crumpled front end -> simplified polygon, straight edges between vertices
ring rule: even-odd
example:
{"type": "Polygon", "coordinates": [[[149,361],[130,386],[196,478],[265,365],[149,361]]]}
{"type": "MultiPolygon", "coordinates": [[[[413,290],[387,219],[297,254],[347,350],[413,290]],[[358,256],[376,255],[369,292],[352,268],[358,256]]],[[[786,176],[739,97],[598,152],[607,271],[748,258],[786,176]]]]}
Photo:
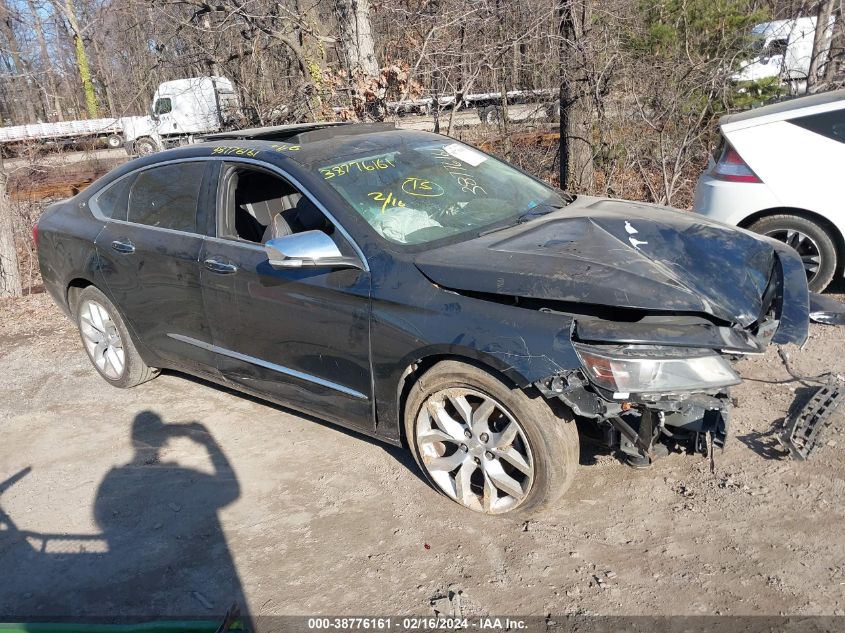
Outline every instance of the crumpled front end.
{"type": "Polygon", "coordinates": [[[808,334],[809,306],[806,277],[800,258],[790,249],[774,243],[776,255],[768,283],[762,296],[760,313],[751,324],[719,323],[702,315],[648,315],[636,320],[616,321],[590,316],[575,316],[569,336],[581,362],[581,369],[560,372],[534,384],[546,398],[560,400],[579,417],[597,423],[603,431],[605,442],[625,453],[633,466],[644,466],[670,451],[679,449],[711,455],[713,447],[723,447],[728,437],[731,403],[730,388],[743,380],[731,363],[747,354],[761,354],[771,344],[792,343],[803,344],[808,334]]]}

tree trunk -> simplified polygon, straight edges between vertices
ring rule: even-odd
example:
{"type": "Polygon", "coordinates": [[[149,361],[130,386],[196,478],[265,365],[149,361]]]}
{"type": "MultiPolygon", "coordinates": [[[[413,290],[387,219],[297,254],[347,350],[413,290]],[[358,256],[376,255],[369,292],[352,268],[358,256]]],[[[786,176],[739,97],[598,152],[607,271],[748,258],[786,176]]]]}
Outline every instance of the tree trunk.
{"type": "Polygon", "coordinates": [[[34,29],[38,42],[41,68],[47,79],[47,86],[43,87],[45,115],[48,121],[61,121],[63,117],[60,98],[57,90],[54,71],[47,46],[41,15],[34,4],[34,0],[27,0],[30,13],[34,21],[34,29]]]}
{"type": "Polygon", "coordinates": [[[834,9],[836,18],[833,29],[826,68],[825,77],[826,83],[830,84],[837,80],[837,72],[839,67],[843,65],[843,59],[845,59],[845,12],[843,12],[843,2],[840,1],[839,6],[834,9]]]}
{"type": "Polygon", "coordinates": [[[592,132],[593,111],[586,55],[586,35],[590,21],[592,0],[563,0],[558,7],[559,14],[560,52],[560,188],[578,191],[588,190],[592,187],[594,175],[592,132]]]}
{"type": "Polygon", "coordinates": [[[817,21],[815,30],[811,60],[807,80],[807,93],[814,93],[820,80],[820,71],[822,66],[828,58],[828,50],[830,45],[829,32],[829,24],[833,9],[834,4],[834,0],[821,0],[818,6],[817,21]]]}
{"type": "Polygon", "coordinates": [[[23,104],[25,112],[23,124],[35,123],[38,118],[35,110],[33,96],[30,83],[32,75],[31,69],[21,55],[19,43],[13,28],[11,12],[6,0],[0,0],[0,30],[6,41],[14,67],[13,71],[16,76],[13,83],[16,88],[18,102],[23,104]]]}
{"type": "Polygon", "coordinates": [[[22,285],[14,237],[14,228],[10,203],[6,191],[7,173],[0,167],[0,298],[18,297],[22,295],[22,285]]]}
{"type": "Polygon", "coordinates": [[[339,18],[341,45],[346,58],[349,75],[352,79],[359,76],[370,77],[377,77],[380,69],[375,50],[371,24],[369,0],[336,0],[336,6],[339,18]]]}
{"type": "Polygon", "coordinates": [[[65,0],[65,14],[71,28],[75,51],[76,61],[82,85],[86,110],[90,118],[96,118],[100,115],[94,87],[91,77],[90,66],[83,39],[81,30],[76,16],[74,0],[65,0]]]}

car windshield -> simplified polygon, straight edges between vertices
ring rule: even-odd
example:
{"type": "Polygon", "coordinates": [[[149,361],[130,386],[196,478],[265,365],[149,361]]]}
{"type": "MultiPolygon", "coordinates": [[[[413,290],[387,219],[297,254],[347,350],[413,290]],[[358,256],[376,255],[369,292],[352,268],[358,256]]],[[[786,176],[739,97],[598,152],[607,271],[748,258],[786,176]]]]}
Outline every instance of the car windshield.
{"type": "Polygon", "coordinates": [[[564,206],[566,202],[561,194],[504,163],[463,144],[447,139],[442,141],[418,140],[384,153],[346,156],[342,161],[319,165],[318,170],[323,177],[383,238],[398,244],[418,245],[466,233],[478,233],[498,225],[505,226],[564,206]]]}

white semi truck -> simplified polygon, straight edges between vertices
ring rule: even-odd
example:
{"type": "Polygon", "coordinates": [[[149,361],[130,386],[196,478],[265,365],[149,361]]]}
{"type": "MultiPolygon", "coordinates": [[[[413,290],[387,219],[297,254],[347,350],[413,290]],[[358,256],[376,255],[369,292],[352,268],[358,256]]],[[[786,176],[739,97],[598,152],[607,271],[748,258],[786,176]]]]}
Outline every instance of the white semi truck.
{"type": "Polygon", "coordinates": [[[130,155],[145,155],[173,146],[193,142],[194,136],[223,130],[232,123],[239,113],[239,102],[231,81],[223,77],[211,76],[190,78],[165,82],[159,85],[154,95],[149,115],[67,121],[0,127],[0,145],[4,148],[33,143],[66,147],[94,139],[104,139],[109,148],[118,148],[123,144],[130,155]]]}
{"type": "Polygon", "coordinates": [[[131,155],[146,155],[171,147],[193,143],[196,137],[223,130],[235,122],[240,112],[238,97],[230,80],[219,76],[209,76],[174,80],[160,84],[154,94],[149,116],[135,117],[124,129],[125,149],[131,155]]]}
{"type": "MultiPolygon", "coordinates": [[[[800,90],[800,84],[806,81],[810,69],[817,19],[814,15],[798,18],[761,23],[752,27],[753,48],[754,56],[742,64],[732,78],[735,82],[758,81],[771,78],[778,78],[800,90]]],[[[834,17],[826,26],[825,40],[827,44],[826,50],[822,50],[821,68],[826,60],[834,23],[834,17]]]]}

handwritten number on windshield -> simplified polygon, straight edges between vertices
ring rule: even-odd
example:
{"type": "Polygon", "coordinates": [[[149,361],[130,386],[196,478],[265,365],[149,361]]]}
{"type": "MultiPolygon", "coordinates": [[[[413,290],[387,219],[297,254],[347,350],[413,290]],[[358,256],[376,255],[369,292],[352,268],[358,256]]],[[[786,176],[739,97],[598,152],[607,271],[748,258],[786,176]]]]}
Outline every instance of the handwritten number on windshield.
{"type": "Polygon", "coordinates": [[[396,199],[392,192],[385,193],[381,192],[371,192],[366,194],[375,201],[383,201],[381,208],[382,215],[389,206],[400,207],[406,207],[406,205],[403,201],[396,199]]]}

